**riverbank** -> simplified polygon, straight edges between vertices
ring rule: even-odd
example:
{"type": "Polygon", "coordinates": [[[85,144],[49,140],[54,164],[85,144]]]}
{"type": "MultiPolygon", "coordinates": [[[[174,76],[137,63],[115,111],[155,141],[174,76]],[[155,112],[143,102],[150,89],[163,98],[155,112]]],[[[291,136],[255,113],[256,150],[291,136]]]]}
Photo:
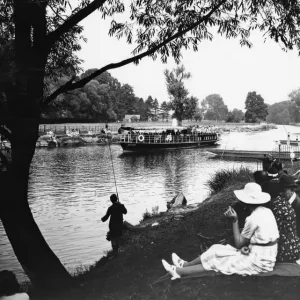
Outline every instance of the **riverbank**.
{"type": "Polygon", "coordinates": [[[252,125],[244,123],[244,125],[242,126],[236,126],[230,127],[226,126],[222,127],[222,125],[217,125],[218,127],[222,129],[223,132],[257,132],[266,131],[279,128],[274,124],[254,124],[252,125]]]}
{"type": "MultiPolygon", "coordinates": [[[[110,143],[120,143],[122,135],[117,132],[120,125],[116,124],[110,124],[108,133],[101,133],[104,129],[104,125],[92,127],[89,125],[82,125],[78,127],[76,124],[70,125],[66,125],[62,124],[47,128],[46,125],[41,125],[40,130],[40,136],[36,144],[36,148],[51,148],[71,146],[103,145],[110,143]],[[44,131],[48,128],[50,131],[44,131]],[[64,133],[68,131],[68,135],[64,133]],[[91,128],[95,131],[90,130],[91,128]]],[[[257,132],[266,131],[277,128],[277,126],[273,124],[248,124],[242,123],[238,125],[226,123],[216,123],[212,125],[196,124],[193,125],[201,126],[214,126],[213,130],[219,133],[240,132],[257,132]]],[[[155,126],[164,128],[166,126],[172,127],[170,125],[149,122],[147,123],[137,123],[133,124],[129,123],[124,125],[129,126],[146,127],[155,126]]],[[[193,126],[191,125],[184,125],[187,126],[193,126]]]]}
{"type": "MultiPolygon", "coordinates": [[[[252,177],[252,172],[244,169],[240,172],[236,172],[234,176],[218,177],[216,185],[210,187],[214,193],[203,203],[185,212],[181,210],[176,214],[169,213],[157,215],[154,219],[148,218],[142,229],[138,226],[133,230],[125,231],[121,252],[118,258],[111,259],[104,257],[88,270],[78,270],[75,278],[84,285],[80,289],[66,292],[60,295],[46,296],[33,289],[29,291],[32,299],[65,299],[85,299],[89,300],[98,299],[137,299],[141,300],[160,299],[170,300],[191,299],[298,299],[299,287],[298,288],[299,278],[287,277],[264,277],[218,276],[172,281],[168,280],[157,284],[151,284],[166,273],[163,268],[161,262],[162,257],[171,262],[171,253],[175,252],[187,260],[193,259],[212,244],[229,239],[232,235],[231,225],[223,216],[224,212],[234,199],[233,190],[242,188],[252,177]],[[151,223],[160,223],[156,226],[152,226],[151,223]]],[[[295,170],[288,170],[292,173],[295,170]]]]}

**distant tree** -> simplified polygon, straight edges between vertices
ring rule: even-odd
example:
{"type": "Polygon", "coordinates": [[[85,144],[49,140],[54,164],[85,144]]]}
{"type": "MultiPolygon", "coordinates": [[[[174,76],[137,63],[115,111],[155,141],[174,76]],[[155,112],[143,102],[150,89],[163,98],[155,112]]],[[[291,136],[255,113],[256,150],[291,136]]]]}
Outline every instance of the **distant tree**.
{"type": "Polygon", "coordinates": [[[145,103],[143,99],[144,98],[138,98],[136,101],[136,110],[137,114],[141,115],[140,116],[140,120],[143,121],[147,120],[148,119],[147,114],[147,108],[145,103]]]}
{"type": "Polygon", "coordinates": [[[297,89],[293,91],[288,95],[291,101],[295,103],[299,108],[300,106],[300,88],[297,89]]]}
{"type": "Polygon", "coordinates": [[[158,114],[159,106],[158,100],[155,98],[153,102],[153,106],[152,107],[154,116],[154,120],[156,121],[158,117],[157,114],[158,114]]]}
{"type": "Polygon", "coordinates": [[[268,123],[269,122],[277,124],[283,124],[296,123],[300,122],[300,115],[299,110],[295,102],[289,101],[282,101],[284,102],[273,103],[275,104],[269,106],[268,109],[268,115],[266,119],[268,123]]]}
{"type": "Polygon", "coordinates": [[[201,107],[204,114],[204,118],[210,120],[214,120],[218,121],[225,120],[228,113],[228,108],[225,104],[222,97],[218,94],[211,94],[201,101],[201,107]]]}
{"type": "Polygon", "coordinates": [[[162,103],[160,109],[161,109],[161,113],[163,121],[166,120],[168,120],[169,116],[170,107],[169,107],[170,105],[165,101],[163,102],[162,103]]]}
{"type": "Polygon", "coordinates": [[[257,94],[254,90],[254,92],[249,92],[246,99],[245,104],[245,110],[246,108],[245,117],[245,122],[252,123],[263,121],[265,121],[268,114],[268,107],[264,102],[264,100],[261,95],[257,94]]]}
{"type": "Polygon", "coordinates": [[[194,114],[194,118],[196,122],[201,121],[202,119],[202,111],[198,105],[194,114]]]}
{"type": "Polygon", "coordinates": [[[192,96],[188,98],[187,98],[184,104],[185,116],[186,119],[188,119],[192,120],[194,117],[198,107],[199,103],[198,98],[192,96]]]}
{"type": "Polygon", "coordinates": [[[228,114],[226,118],[226,122],[229,122],[238,123],[244,118],[244,114],[242,110],[239,110],[235,108],[236,109],[232,109],[234,110],[228,112],[228,114]]]}
{"type": "Polygon", "coordinates": [[[187,119],[191,118],[194,114],[199,100],[195,97],[189,97],[188,94],[189,94],[187,90],[184,86],[184,80],[190,78],[192,74],[185,72],[185,68],[183,65],[179,65],[170,72],[169,70],[165,70],[164,74],[166,79],[167,86],[167,90],[170,97],[170,107],[174,112],[172,117],[176,118],[181,125],[183,119],[187,118],[187,119]]]}
{"type": "Polygon", "coordinates": [[[149,117],[152,121],[154,117],[153,106],[154,108],[154,101],[152,97],[150,96],[149,95],[145,102],[147,114],[147,119],[149,119],[149,117]]]}

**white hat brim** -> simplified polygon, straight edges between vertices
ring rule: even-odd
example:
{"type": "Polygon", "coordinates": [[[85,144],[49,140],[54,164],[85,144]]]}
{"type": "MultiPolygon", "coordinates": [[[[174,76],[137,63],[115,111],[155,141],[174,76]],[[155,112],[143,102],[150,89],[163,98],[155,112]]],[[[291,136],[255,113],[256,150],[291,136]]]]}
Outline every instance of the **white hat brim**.
{"type": "Polygon", "coordinates": [[[234,193],[237,198],[242,202],[248,204],[263,204],[268,202],[272,199],[271,198],[270,194],[263,192],[261,192],[255,195],[252,195],[246,194],[244,190],[235,190],[234,193]]]}

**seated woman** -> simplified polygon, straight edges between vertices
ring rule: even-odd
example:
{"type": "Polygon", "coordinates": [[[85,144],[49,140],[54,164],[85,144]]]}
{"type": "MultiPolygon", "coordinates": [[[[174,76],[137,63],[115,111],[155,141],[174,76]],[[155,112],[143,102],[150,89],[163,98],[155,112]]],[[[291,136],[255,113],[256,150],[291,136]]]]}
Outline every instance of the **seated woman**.
{"type": "MultiPolygon", "coordinates": [[[[234,209],[238,216],[239,222],[239,227],[242,228],[244,227],[246,218],[251,214],[251,210],[248,209],[248,206],[246,206],[240,201],[236,199],[231,205],[232,208],[234,209]]],[[[261,186],[268,181],[268,175],[266,171],[261,170],[259,171],[255,171],[253,174],[254,181],[261,186]]]]}
{"type": "MultiPolygon", "coordinates": [[[[279,184],[282,190],[276,197],[272,198],[270,207],[274,215],[278,225],[280,236],[278,243],[278,249],[277,262],[294,262],[299,259],[300,255],[300,240],[297,233],[297,226],[300,226],[297,222],[297,220],[295,211],[298,200],[298,196],[294,193],[294,189],[298,187],[291,176],[286,175],[281,177],[279,181],[279,184]],[[295,206],[294,210],[292,206],[295,206]]],[[[298,223],[300,223],[300,217],[298,212],[298,223]]]]}
{"type": "Polygon", "coordinates": [[[172,276],[172,280],[184,276],[200,274],[206,271],[213,270],[228,275],[234,274],[245,275],[254,275],[265,272],[272,271],[275,264],[277,252],[277,242],[279,234],[275,218],[271,210],[265,206],[270,200],[270,195],[261,191],[260,185],[253,183],[247,183],[243,189],[234,191],[235,196],[245,205],[247,205],[251,211],[251,215],[246,220],[245,225],[241,233],[239,227],[237,214],[231,207],[224,213],[227,218],[232,219],[233,233],[235,243],[237,248],[235,248],[230,245],[224,245],[216,244],[211,247],[199,257],[189,262],[183,260],[174,253],[172,255],[173,265],[168,264],[165,260],[162,260],[163,266],[172,276]]]}

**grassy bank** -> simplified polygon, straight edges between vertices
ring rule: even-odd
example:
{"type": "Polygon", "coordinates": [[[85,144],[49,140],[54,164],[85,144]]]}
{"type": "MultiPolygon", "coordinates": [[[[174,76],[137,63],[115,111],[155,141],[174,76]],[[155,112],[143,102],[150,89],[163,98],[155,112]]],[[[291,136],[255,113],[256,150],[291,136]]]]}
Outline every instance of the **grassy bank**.
{"type": "Polygon", "coordinates": [[[101,299],[105,300],[130,299],[142,300],[159,299],[163,300],[200,299],[299,299],[299,278],[277,277],[260,277],[222,276],[197,278],[184,280],[166,281],[156,284],[152,284],[156,279],[165,274],[161,261],[162,257],[171,263],[171,253],[175,252],[187,260],[193,259],[207,249],[211,244],[230,239],[232,235],[231,224],[224,218],[223,213],[234,200],[233,190],[242,188],[252,177],[251,171],[243,168],[239,170],[223,171],[218,172],[208,183],[211,193],[209,199],[195,209],[184,214],[163,216],[155,214],[153,222],[159,217],[159,225],[151,227],[151,219],[147,218],[148,227],[134,231],[125,231],[120,257],[109,260],[106,256],[89,269],[79,273],[75,276],[84,286],[80,289],[66,292],[60,295],[45,296],[34,289],[30,291],[31,299],[101,299]],[[202,236],[211,238],[206,239],[202,236]]]}

